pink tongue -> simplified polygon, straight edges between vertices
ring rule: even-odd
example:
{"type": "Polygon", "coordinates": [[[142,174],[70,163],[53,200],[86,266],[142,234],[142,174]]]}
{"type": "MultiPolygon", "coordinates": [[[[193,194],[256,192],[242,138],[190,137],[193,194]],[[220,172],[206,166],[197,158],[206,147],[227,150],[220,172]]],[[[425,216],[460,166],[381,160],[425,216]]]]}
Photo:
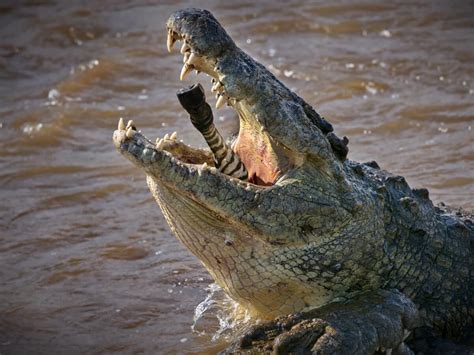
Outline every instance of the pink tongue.
{"type": "Polygon", "coordinates": [[[271,159],[272,155],[268,151],[264,143],[254,141],[255,137],[249,134],[242,134],[241,131],[234,147],[234,151],[237,153],[244,164],[247,170],[249,178],[249,182],[260,185],[267,185],[265,186],[273,185],[278,175],[278,167],[276,166],[276,162],[271,159]]]}

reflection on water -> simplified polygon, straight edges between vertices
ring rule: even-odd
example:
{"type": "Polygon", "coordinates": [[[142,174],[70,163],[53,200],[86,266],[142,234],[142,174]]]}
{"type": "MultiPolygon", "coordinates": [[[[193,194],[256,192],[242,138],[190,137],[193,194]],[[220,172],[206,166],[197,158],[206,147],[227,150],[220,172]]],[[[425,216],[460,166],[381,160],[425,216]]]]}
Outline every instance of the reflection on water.
{"type": "MultiPolygon", "coordinates": [[[[104,2],[100,1],[26,1],[0,3],[0,184],[1,188],[0,231],[0,353],[34,353],[67,352],[108,353],[112,352],[187,353],[214,352],[226,346],[236,305],[213,292],[206,301],[206,288],[212,281],[203,268],[172,236],[147,189],[143,175],[116,153],[110,138],[119,118],[134,119],[151,139],[178,130],[180,138],[193,145],[205,145],[176,101],[175,91],[184,85],[178,81],[181,57],[167,55],[164,25],[169,13],[192,2],[152,4],[144,0],[104,2]]],[[[412,187],[428,187],[434,200],[473,209],[473,195],[474,53],[472,37],[473,5],[463,1],[437,2],[318,2],[290,1],[286,3],[258,2],[228,3],[209,0],[191,4],[212,10],[240,46],[253,55],[333,123],[338,134],[350,137],[350,158],[364,161],[376,159],[383,168],[406,176],[412,187]]],[[[226,109],[216,113],[218,127],[227,134],[236,130],[233,113],[226,109]]],[[[198,77],[207,89],[210,78],[198,77]]],[[[237,324],[249,324],[241,313],[237,324]]]]}

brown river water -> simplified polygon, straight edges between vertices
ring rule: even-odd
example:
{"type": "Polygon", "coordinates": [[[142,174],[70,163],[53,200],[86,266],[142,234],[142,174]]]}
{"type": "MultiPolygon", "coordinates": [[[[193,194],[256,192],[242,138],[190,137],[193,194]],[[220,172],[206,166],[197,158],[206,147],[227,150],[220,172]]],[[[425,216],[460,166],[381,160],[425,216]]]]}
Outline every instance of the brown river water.
{"type": "MultiPolygon", "coordinates": [[[[467,1],[343,1],[319,2],[224,1],[190,2],[133,0],[61,1],[0,1],[0,354],[141,353],[213,353],[226,346],[230,335],[246,321],[232,318],[235,306],[217,291],[208,291],[212,280],[197,260],[173,237],[146,187],[144,175],[116,152],[111,137],[119,118],[133,119],[150,139],[178,130],[178,137],[195,146],[205,146],[176,100],[175,91],[186,84],[178,81],[183,56],[167,54],[165,23],[171,11],[191,5],[210,9],[242,48],[265,65],[333,124],[338,134],[350,137],[350,159],[365,161],[375,159],[382,168],[405,176],[412,187],[428,187],[433,201],[474,209],[474,159],[473,136],[474,114],[474,3],[467,1]]],[[[237,128],[232,110],[224,109],[214,113],[219,128],[228,135],[237,128]]],[[[202,74],[196,78],[209,90],[211,81],[202,74]]],[[[194,73],[188,77],[187,85],[196,80],[194,73]]]]}

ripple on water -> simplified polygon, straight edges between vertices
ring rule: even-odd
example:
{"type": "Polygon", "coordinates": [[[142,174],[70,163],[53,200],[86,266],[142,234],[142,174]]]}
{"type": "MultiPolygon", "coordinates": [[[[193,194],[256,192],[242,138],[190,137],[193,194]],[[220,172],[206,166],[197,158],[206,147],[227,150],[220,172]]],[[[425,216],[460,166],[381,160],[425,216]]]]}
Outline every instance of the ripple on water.
{"type": "Polygon", "coordinates": [[[107,259],[132,261],[146,258],[150,254],[149,250],[139,247],[122,244],[116,244],[112,245],[107,245],[100,253],[101,256],[107,259]]]}

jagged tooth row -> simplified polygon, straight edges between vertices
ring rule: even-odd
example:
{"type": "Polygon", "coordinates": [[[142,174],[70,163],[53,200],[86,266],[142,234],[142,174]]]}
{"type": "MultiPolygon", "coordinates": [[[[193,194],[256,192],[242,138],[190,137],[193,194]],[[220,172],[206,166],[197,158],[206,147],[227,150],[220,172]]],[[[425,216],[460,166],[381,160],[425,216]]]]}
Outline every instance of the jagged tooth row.
{"type": "Polygon", "coordinates": [[[158,137],[155,142],[155,147],[158,149],[162,149],[166,141],[171,141],[173,142],[177,140],[177,133],[175,130],[171,135],[167,133],[163,138],[160,138],[158,137]]]}
{"type": "MultiPolygon", "coordinates": [[[[180,73],[179,78],[182,82],[195,68],[198,74],[199,72],[196,67],[203,59],[202,57],[193,51],[191,47],[188,43],[184,38],[178,38],[179,36],[172,31],[170,29],[168,32],[167,45],[170,53],[174,44],[176,40],[183,39],[183,43],[180,52],[183,56],[183,66],[180,73]]],[[[213,85],[211,89],[212,92],[217,92],[216,110],[222,108],[225,104],[229,104],[230,98],[224,92],[224,85],[220,81],[213,78],[213,85]]]]}
{"type": "Polygon", "coordinates": [[[224,141],[222,137],[213,124],[212,124],[208,130],[202,132],[205,139],[214,155],[216,162],[216,164],[220,172],[235,178],[242,180],[247,180],[248,174],[246,169],[240,158],[224,141]]]}

